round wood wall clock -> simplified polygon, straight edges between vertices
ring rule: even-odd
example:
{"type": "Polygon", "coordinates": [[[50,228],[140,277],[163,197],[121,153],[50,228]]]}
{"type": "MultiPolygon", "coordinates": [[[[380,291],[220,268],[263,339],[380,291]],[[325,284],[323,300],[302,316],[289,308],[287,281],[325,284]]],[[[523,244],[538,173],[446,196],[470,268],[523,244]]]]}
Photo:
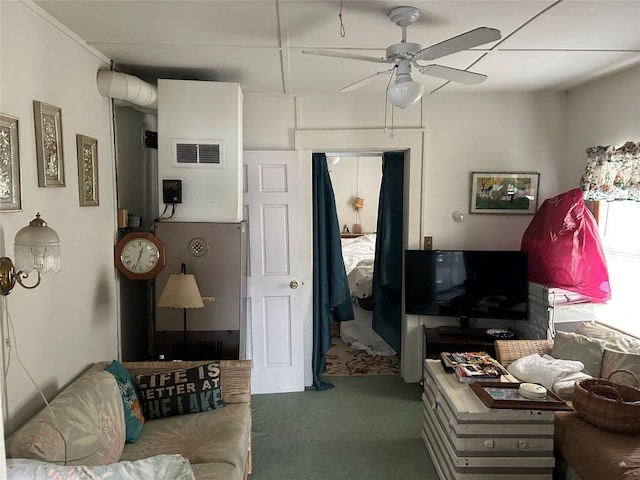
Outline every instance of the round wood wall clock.
{"type": "Polygon", "coordinates": [[[165,246],[159,239],[149,232],[130,232],[123,237],[115,246],[115,262],[117,269],[127,277],[134,280],[145,280],[153,278],[166,264],[165,246]]]}

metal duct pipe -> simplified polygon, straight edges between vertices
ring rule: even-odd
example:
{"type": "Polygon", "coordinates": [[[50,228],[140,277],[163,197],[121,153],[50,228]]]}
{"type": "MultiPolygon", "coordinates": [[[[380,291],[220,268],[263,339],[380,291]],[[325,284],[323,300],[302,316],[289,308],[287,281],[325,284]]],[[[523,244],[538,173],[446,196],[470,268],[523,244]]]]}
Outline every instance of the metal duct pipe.
{"type": "Polygon", "coordinates": [[[99,70],[97,76],[97,84],[99,93],[103,96],[125,101],[132,104],[150,109],[157,109],[157,87],[146,82],[134,76],[119,72],[103,70],[99,70]]]}

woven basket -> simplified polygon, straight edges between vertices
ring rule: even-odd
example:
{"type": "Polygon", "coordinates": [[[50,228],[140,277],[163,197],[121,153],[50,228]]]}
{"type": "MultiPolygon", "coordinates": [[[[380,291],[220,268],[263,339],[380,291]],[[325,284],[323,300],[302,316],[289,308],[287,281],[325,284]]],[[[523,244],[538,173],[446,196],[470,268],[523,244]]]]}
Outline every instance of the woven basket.
{"type": "Polygon", "coordinates": [[[607,378],[579,380],[576,384],[573,399],[573,405],[578,414],[588,422],[602,429],[615,432],[628,433],[640,432],[640,390],[638,386],[638,378],[634,373],[628,370],[615,370],[607,378]],[[619,372],[626,372],[634,377],[637,386],[629,386],[616,383],[610,380],[613,375],[619,372]]]}

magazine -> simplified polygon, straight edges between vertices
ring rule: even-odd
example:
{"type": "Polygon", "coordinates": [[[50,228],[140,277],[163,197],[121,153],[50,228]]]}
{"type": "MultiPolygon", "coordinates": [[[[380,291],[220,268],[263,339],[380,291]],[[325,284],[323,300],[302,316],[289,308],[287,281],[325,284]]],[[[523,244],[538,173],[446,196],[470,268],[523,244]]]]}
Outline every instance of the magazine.
{"type": "Polygon", "coordinates": [[[455,367],[454,374],[455,377],[459,382],[468,383],[483,381],[499,381],[503,368],[496,362],[494,363],[466,364],[459,364],[455,367]]]}
{"type": "Polygon", "coordinates": [[[458,364],[494,364],[504,376],[508,373],[498,362],[485,351],[479,351],[477,352],[441,352],[440,358],[445,371],[452,373],[454,372],[455,368],[458,364]]]}

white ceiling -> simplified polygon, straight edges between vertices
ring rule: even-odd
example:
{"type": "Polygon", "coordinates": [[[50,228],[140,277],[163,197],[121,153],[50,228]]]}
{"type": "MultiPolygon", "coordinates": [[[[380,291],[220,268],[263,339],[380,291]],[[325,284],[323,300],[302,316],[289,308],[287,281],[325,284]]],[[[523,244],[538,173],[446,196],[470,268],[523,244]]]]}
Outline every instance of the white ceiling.
{"type": "MultiPolygon", "coordinates": [[[[340,36],[340,1],[288,0],[223,1],[157,0],[85,0],[79,1],[58,0],[35,2],[92,46],[114,61],[118,70],[135,74],[149,81],[159,78],[171,78],[237,82],[245,93],[332,93],[360,79],[386,69],[388,65],[302,54],[301,49],[333,49],[377,57],[385,56],[385,47],[401,41],[401,29],[387,18],[392,7],[409,4],[419,8],[422,16],[408,28],[407,40],[426,47],[480,26],[496,28],[502,32],[502,40],[438,59],[437,63],[455,68],[472,70],[489,76],[481,85],[467,86],[446,82],[414,72],[413,79],[423,82],[426,91],[550,91],[564,90],[616,71],[640,64],[640,0],[523,0],[363,1],[343,0],[342,12],[345,35],[340,36]]],[[[390,77],[382,74],[358,92],[376,92],[385,89],[390,77]]]]}

